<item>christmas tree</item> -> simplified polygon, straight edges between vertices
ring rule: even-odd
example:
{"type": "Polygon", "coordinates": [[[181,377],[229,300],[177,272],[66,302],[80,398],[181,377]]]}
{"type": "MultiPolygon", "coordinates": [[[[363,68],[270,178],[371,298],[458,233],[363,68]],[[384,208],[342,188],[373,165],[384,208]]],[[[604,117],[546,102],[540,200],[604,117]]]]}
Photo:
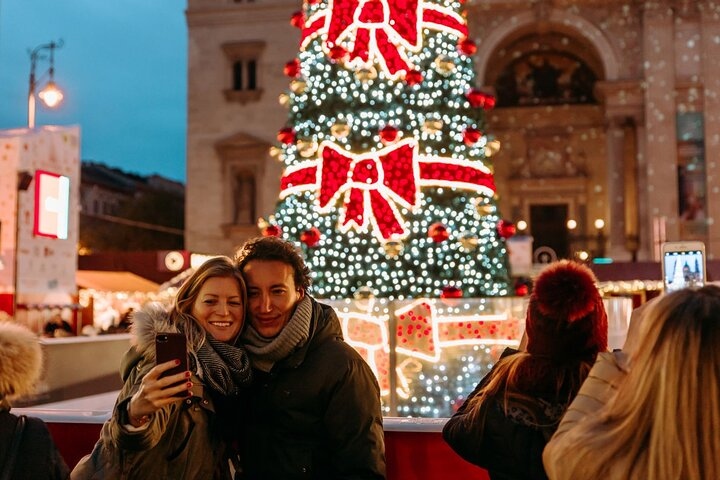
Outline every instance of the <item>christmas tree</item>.
{"type": "Polygon", "coordinates": [[[279,145],[273,151],[285,164],[280,197],[274,218],[261,226],[265,235],[279,235],[299,242],[314,275],[314,295],[326,298],[346,298],[365,294],[394,299],[425,297],[478,297],[508,295],[509,284],[504,238],[512,234],[514,227],[499,217],[490,159],[490,138],[486,133],[485,111],[493,107],[495,98],[477,89],[471,56],[478,48],[469,38],[461,0],[307,0],[302,11],[294,13],[290,22],[302,30],[299,55],[285,65],[285,74],[291,78],[290,89],[279,98],[289,109],[288,123],[278,134],[279,145]]]}

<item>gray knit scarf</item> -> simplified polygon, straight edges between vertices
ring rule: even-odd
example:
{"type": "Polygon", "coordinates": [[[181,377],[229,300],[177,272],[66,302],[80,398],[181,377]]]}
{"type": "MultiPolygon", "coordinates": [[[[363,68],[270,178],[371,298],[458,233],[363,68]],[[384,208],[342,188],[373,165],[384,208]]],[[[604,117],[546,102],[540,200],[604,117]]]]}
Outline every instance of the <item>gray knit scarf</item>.
{"type": "Polygon", "coordinates": [[[299,303],[287,324],[275,338],[267,338],[260,336],[256,330],[249,324],[242,334],[242,341],[246,347],[253,367],[265,372],[269,372],[276,362],[287,357],[296,350],[304,346],[309,337],[311,319],[312,315],[312,300],[306,295],[299,303]]]}
{"type": "Polygon", "coordinates": [[[210,388],[219,393],[227,396],[231,395],[236,396],[240,394],[241,387],[250,383],[252,375],[248,354],[243,346],[230,344],[219,341],[201,328],[195,320],[190,320],[178,322],[177,327],[179,331],[185,333],[193,347],[189,354],[191,364],[190,367],[210,388]]]}
{"type": "Polygon", "coordinates": [[[202,370],[203,380],[207,382],[212,389],[221,394],[238,396],[242,386],[250,383],[252,371],[247,353],[243,347],[231,345],[217,340],[209,334],[206,334],[205,341],[197,352],[197,360],[202,370]]]}

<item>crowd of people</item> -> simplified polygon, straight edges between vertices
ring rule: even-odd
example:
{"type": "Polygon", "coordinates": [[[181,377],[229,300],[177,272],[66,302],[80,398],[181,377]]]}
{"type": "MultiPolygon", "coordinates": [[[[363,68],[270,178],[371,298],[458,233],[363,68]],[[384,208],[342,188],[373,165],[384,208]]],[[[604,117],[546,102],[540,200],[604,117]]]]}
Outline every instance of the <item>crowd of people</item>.
{"type": "MultiPolygon", "coordinates": [[[[40,373],[41,354],[35,334],[12,322],[0,322],[0,478],[64,479],[145,478],[199,479],[382,479],[386,476],[383,426],[378,382],[366,362],[344,340],[335,310],[310,296],[310,272],[293,244],[274,237],[260,237],[246,242],[233,257],[217,256],[198,267],[179,289],[170,308],[151,303],[132,314],[132,346],[123,358],[121,372],[124,386],[94,448],[69,472],[42,421],[10,413],[10,399],[30,392],[40,373]],[[181,335],[187,352],[161,362],[156,340],[161,335],[181,335]]],[[[444,427],[443,437],[461,457],[487,470],[491,479],[720,479],[720,430],[716,428],[720,414],[720,288],[712,286],[671,292],[635,310],[623,350],[607,352],[607,317],[593,272],[584,265],[564,260],[549,265],[535,280],[527,311],[525,333],[518,349],[509,348],[444,427]]]]}

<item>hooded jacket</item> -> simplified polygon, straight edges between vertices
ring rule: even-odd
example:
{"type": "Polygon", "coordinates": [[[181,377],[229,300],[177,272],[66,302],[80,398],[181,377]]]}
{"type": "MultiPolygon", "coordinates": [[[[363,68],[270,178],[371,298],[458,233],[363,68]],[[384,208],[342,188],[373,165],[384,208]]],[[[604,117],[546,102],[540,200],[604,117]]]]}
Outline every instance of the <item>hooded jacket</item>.
{"type": "MultiPolygon", "coordinates": [[[[0,472],[5,472],[10,469],[8,455],[19,418],[11,413],[10,397],[31,393],[40,375],[42,360],[42,352],[35,334],[18,324],[0,321],[0,472]]],[[[37,418],[27,417],[26,422],[13,468],[12,479],[61,480],[68,478],[69,470],[57,449],[45,423],[37,418]]]]}
{"type": "Polygon", "coordinates": [[[354,349],[344,342],[338,318],[332,308],[312,299],[312,311],[309,339],[302,347],[274,365],[269,373],[254,369],[254,382],[250,390],[249,407],[242,427],[244,434],[242,457],[247,480],[284,480],[307,479],[319,480],[364,479],[385,479],[384,441],[378,382],[367,364],[354,349]]]}
{"type": "MultiPolygon", "coordinates": [[[[133,345],[123,358],[121,366],[121,376],[124,383],[115,405],[112,417],[102,428],[101,436],[92,453],[82,458],[70,476],[73,480],[110,478],[117,479],[199,479],[228,478],[224,469],[216,470],[224,453],[225,444],[221,439],[220,423],[216,415],[217,399],[212,398],[209,390],[195,374],[191,377],[193,396],[162,408],[150,416],[150,420],[146,427],[138,429],[128,428],[129,422],[127,407],[131,398],[139,388],[142,379],[155,364],[155,334],[160,333],[175,333],[179,330],[170,323],[167,314],[160,304],[150,304],[134,315],[133,330],[133,345]]],[[[196,352],[189,351],[190,356],[196,352]]]]}

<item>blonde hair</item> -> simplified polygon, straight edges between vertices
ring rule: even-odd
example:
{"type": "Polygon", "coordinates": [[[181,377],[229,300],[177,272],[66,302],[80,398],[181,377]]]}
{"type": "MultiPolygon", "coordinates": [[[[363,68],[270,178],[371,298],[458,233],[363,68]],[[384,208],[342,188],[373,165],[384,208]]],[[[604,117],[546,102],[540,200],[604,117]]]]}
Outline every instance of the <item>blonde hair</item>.
{"type": "Polygon", "coordinates": [[[688,289],[670,293],[648,308],[639,333],[641,337],[637,352],[631,357],[630,371],[611,400],[596,416],[588,418],[569,431],[562,444],[573,451],[557,452],[563,459],[563,478],[608,478],[669,480],[674,479],[720,479],[720,348],[720,287],[707,286],[697,290],[688,289]]]}

